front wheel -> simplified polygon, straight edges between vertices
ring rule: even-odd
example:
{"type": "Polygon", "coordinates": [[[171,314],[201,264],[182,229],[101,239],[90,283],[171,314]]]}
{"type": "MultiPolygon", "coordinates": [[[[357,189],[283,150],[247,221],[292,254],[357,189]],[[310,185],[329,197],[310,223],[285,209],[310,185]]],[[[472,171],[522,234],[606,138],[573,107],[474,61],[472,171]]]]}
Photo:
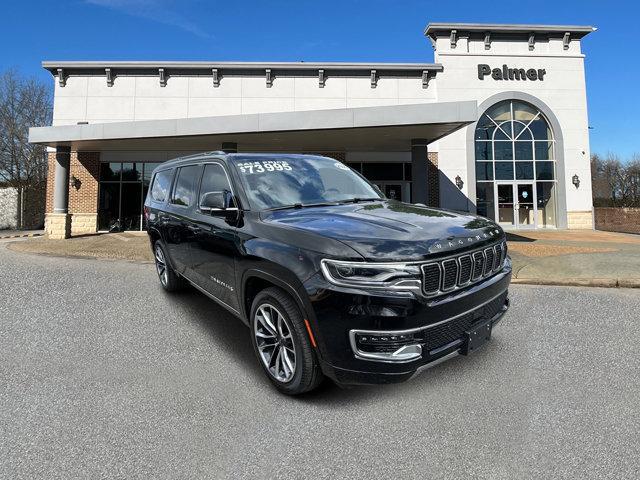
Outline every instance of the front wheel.
{"type": "Polygon", "coordinates": [[[321,383],[323,376],[299,309],[291,297],[279,288],[272,287],[264,290],[257,295],[253,302],[251,310],[251,334],[254,350],[265,372],[277,389],[286,394],[295,395],[313,390],[321,383]]]}

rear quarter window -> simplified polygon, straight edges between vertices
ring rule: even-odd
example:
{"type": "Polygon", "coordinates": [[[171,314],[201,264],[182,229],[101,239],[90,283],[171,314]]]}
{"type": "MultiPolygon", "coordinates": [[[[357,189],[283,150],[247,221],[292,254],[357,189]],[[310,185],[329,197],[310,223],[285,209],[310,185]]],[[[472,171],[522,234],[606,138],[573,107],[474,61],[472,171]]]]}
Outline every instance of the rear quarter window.
{"type": "Polygon", "coordinates": [[[171,184],[172,174],[172,170],[165,170],[157,173],[154,178],[152,187],[150,191],[150,196],[153,201],[158,202],[164,202],[168,197],[171,184]]]}

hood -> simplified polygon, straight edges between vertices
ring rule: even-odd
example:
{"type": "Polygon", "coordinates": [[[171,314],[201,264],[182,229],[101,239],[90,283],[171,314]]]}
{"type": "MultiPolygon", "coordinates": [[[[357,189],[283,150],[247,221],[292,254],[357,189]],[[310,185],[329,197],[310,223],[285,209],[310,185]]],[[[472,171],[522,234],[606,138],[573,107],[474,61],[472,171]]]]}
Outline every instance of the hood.
{"type": "Polygon", "coordinates": [[[504,236],[502,229],[493,222],[483,217],[408,204],[391,200],[373,202],[285,210],[263,213],[263,223],[301,230],[340,241],[352,248],[368,261],[397,261],[420,260],[437,255],[446,255],[452,252],[475,249],[485,244],[491,243],[504,236]]]}

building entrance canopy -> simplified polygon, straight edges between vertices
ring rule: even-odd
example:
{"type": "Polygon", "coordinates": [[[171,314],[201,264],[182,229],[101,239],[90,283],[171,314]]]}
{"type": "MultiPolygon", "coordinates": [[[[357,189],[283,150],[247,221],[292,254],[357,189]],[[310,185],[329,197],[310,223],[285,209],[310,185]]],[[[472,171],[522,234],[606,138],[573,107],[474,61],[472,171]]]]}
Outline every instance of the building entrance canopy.
{"type": "Polygon", "coordinates": [[[393,106],[348,108],[342,109],[252,114],[167,120],[137,121],[30,128],[29,142],[55,147],[65,146],[78,151],[160,149],[174,150],[219,150],[224,142],[237,142],[242,150],[262,149],[290,151],[301,150],[308,151],[328,149],[397,150],[409,150],[412,138],[421,138],[431,142],[477,120],[477,105],[475,101],[432,103],[393,106]]]}

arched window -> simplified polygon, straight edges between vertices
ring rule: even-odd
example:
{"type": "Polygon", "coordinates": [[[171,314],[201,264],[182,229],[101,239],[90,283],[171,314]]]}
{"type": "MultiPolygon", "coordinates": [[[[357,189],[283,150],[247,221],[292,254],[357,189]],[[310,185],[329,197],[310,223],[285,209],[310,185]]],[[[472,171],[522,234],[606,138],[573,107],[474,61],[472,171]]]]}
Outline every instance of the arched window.
{"type": "Polygon", "coordinates": [[[532,105],[521,101],[508,100],[496,104],[488,109],[479,119],[475,132],[475,139],[477,210],[479,214],[497,220],[502,224],[518,226],[555,226],[555,162],[553,133],[548,122],[540,111],[532,105]]]}

